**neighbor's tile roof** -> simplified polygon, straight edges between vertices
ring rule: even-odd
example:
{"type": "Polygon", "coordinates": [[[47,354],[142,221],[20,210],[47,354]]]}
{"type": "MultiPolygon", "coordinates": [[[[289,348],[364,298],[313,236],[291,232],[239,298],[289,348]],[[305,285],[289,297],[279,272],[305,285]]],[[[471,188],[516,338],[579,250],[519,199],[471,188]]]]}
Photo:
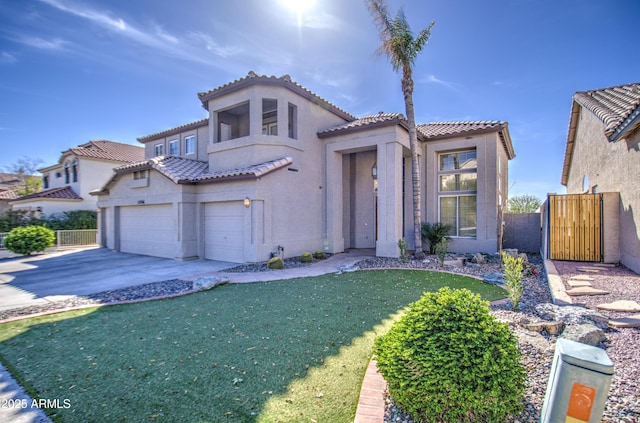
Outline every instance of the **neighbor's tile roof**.
{"type": "Polygon", "coordinates": [[[178,134],[181,132],[187,131],[203,127],[208,126],[209,118],[205,118],[196,121],[185,124],[172,128],[137,138],[139,142],[143,143],[160,138],[168,137],[169,136],[178,134]]]}
{"type": "Polygon", "coordinates": [[[107,194],[109,188],[119,176],[141,170],[154,169],[177,184],[203,184],[240,179],[259,178],[267,174],[291,164],[292,160],[289,156],[249,166],[211,172],[207,171],[209,163],[175,156],[159,156],[154,158],[121,166],[114,169],[115,174],[111,179],[102,189],[91,192],[92,195],[107,194]]]}
{"type": "Polygon", "coordinates": [[[4,189],[0,190],[0,200],[12,200],[18,198],[18,194],[14,191],[9,189],[4,189]]]}
{"type": "Polygon", "coordinates": [[[636,115],[640,114],[640,83],[632,83],[634,84],[621,85],[608,88],[579,92],[574,95],[574,100],[582,106],[593,113],[604,123],[605,127],[604,133],[610,140],[616,133],[625,130],[624,122],[630,123],[629,119],[635,113],[636,115]]]}
{"type": "Polygon", "coordinates": [[[74,192],[72,188],[68,186],[65,187],[53,188],[42,191],[36,193],[30,194],[18,198],[14,201],[19,201],[35,199],[52,199],[75,200],[83,200],[80,196],[74,192]]]}
{"type": "Polygon", "coordinates": [[[417,125],[420,132],[429,139],[437,139],[484,132],[491,132],[503,129],[507,126],[507,123],[502,121],[455,121],[451,122],[434,122],[417,125]]]}
{"type": "Polygon", "coordinates": [[[209,100],[252,85],[257,84],[276,86],[282,86],[315,103],[348,121],[355,120],[354,116],[314,93],[291,79],[290,75],[284,75],[280,77],[261,75],[251,71],[246,76],[208,91],[198,93],[198,96],[204,108],[208,110],[208,102],[209,100]]]}
{"type": "Polygon", "coordinates": [[[67,153],[73,154],[77,156],[123,162],[133,162],[144,158],[144,148],[142,147],[105,140],[94,140],[85,144],[75,147],[63,152],[63,155],[67,153]]]}
{"type": "Polygon", "coordinates": [[[7,173],[0,173],[0,184],[14,184],[20,182],[20,178],[19,175],[15,174],[7,173]]]}
{"type": "Polygon", "coordinates": [[[571,110],[561,178],[561,185],[567,185],[579,120],[581,106],[593,113],[604,125],[604,134],[610,142],[614,142],[618,140],[640,123],[640,83],[633,83],[606,88],[574,93],[571,110]]]}

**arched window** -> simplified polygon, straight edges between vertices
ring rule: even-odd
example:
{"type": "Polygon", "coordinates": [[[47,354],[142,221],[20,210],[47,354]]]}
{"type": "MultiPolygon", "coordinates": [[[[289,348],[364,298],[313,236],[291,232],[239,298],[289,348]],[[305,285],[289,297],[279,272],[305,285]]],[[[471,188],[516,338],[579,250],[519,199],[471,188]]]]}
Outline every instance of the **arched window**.
{"type": "Polygon", "coordinates": [[[78,161],[76,160],[74,160],[72,166],[72,181],[75,182],[73,183],[78,182],[78,161]]]}
{"type": "Polygon", "coordinates": [[[65,164],[64,170],[65,180],[65,184],[69,184],[70,182],[70,166],[68,162],[66,163],[65,164]]]}

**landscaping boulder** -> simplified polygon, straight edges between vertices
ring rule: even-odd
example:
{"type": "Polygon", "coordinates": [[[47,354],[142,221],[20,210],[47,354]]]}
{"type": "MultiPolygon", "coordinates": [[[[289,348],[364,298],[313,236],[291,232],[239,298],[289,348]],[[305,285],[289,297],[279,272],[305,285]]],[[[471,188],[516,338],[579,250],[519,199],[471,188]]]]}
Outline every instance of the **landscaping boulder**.
{"type": "Polygon", "coordinates": [[[497,272],[491,274],[484,277],[483,281],[486,283],[492,284],[496,285],[501,286],[505,284],[504,274],[501,272],[497,272]]]}
{"type": "Polygon", "coordinates": [[[581,324],[572,324],[567,326],[564,330],[560,338],[568,339],[577,342],[594,346],[599,346],[606,338],[603,330],[589,323],[585,323],[581,324]]]}
{"type": "Polygon", "coordinates": [[[213,288],[216,286],[228,283],[229,282],[229,278],[222,276],[208,276],[204,277],[198,278],[193,281],[193,290],[208,290],[213,288]]]}
{"type": "Polygon", "coordinates": [[[486,261],[485,256],[481,253],[476,253],[474,257],[470,260],[474,263],[479,264],[484,264],[486,261]]]}
{"type": "Polygon", "coordinates": [[[605,330],[608,326],[608,318],[596,311],[582,307],[570,306],[559,306],[549,303],[536,305],[536,310],[539,316],[544,319],[563,321],[566,325],[575,324],[585,324],[585,323],[594,325],[600,329],[605,330]]]}

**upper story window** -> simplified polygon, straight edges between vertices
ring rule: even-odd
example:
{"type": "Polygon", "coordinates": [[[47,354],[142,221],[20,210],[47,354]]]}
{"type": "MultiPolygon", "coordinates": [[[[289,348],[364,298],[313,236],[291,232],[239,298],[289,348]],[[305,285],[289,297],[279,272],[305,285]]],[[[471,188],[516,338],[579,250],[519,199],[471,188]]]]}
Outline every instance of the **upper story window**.
{"type": "Polygon", "coordinates": [[[438,177],[439,185],[439,210],[440,222],[453,226],[450,236],[463,237],[475,237],[477,232],[477,154],[475,149],[471,150],[451,152],[439,154],[439,161],[438,177]]]}
{"type": "Polygon", "coordinates": [[[249,136],[250,130],[250,114],[249,101],[241,103],[227,109],[218,111],[217,116],[218,125],[217,130],[218,133],[216,142],[220,142],[242,137],[249,136]]]}
{"type": "Polygon", "coordinates": [[[43,175],[43,189],[48,189],[49,187],[50,182],[49,181],[49,175],[47,174],[48,175],[43,175]]]}
{"type": "Polygon", "coordinates": [[[133,172],[133,179],[136,180],[142,180],[147,178],[147,171],[145,170],[141,170],[143,171],[137,171],[133,172]]]}
{"type": "Polygon", "coordinates": [[[164,153],[164,145],[162,144],[156,144],[154,147],[154,156],[162,156],[164,153]]]}
{"type": "Polygon", "coordinates": [[[195,152],[195,136],[189,136],[185,138],[184,139],[184,147],[185,155],[194,154],[195,152]]]}
{"type": "Polygon", "coordinates": [[[169,155],[179,155],[179,148],[178,140],[173,140],[169,142],[169,155]]]}
{"type": "Polygon", "coordinates": [[[289,138],[298,139],[297,128],[297,106],[290,103],[288,105],[288,134],[289,138]]]}
{"type": "Polygon", "coordinates": [[[65,183],[65,184],[69,184],[70,182],[70,164],[67,162],[64,167],[65,183]]]}
{"type": "Polygon", "coordinates": [[[262,135],[278,135],[277,108],[277,100],[273,99],[262,99],[262,135]]]}
{"type": "Polygon", "coordinates": [[[74,160],[72,166],[72,182],[78,182],[78,161],[76,160],[74,160]]]}

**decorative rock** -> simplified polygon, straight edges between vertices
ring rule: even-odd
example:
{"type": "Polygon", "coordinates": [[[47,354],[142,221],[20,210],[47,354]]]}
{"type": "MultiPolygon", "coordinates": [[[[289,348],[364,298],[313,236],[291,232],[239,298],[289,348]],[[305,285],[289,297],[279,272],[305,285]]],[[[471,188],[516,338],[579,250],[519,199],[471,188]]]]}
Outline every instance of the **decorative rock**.
{"type": "Polygon", "coordinates": [[[595,306],[600,310],[614,311],[625,312],[640,312],[640,304],[634,301],[624,300],[620,300],[610,303],[602,304],[595,306]]]}
{"type": "Polygon", "coordinates": [[[593,281],[594,280],[591,276],[587,275],[576,275],[569,278],[572,280],[593,281]]]}
{"type": "Polygon", "coordinates": [[[519,253],[518,255],[517,253],[517,258],[521,258],[524,264],[525,264],[529,263],[527,254],[525,253],[519,253]]]}
{"type": "Polygon", "coordinates": [[[518,343],[524,343],[528,344],[532,346],[539,351],[548,355],[552,355],[554,351],[555,345],[549,341],[543,336],[537,333],[523,330],[516,330],[515,333],[518,339],[518,343]]]}
{"type": "Polygon", "coordinates": [[[596,311],[586,308],[571,306],[559,306],[547,303],[536,305],[536,310],[540,317],[551,320],[564,322],[566,325],[587,323],[592,324],[603,330],[607,328],[609,323],[609,319],[596,311]]]}
{"type": "Polygon", "coordinates": [[[556,335],[560,333],[564,327],[564,322],[560,321],[553,321],[549,322],[544,322],[543,327],[544,330],[550,335],[556,335]]]}
{"type": "Polygon", "coordinates": [[[229,278],[222,276],[208,276],[204,277],[198,278],[193,281],[193,290],[208,290],[213,288],[216,286],[225,284],[229,282],[229,278]]]}
{"type": "Polygon", "coordinates": [[[569,286],[574,287],[578,287],[591,286],[591,282],[590,282],[586,280],[578,280],[570,279],[567,283],[569,286]]]}
{"type": "Polygon", "coordinates": [[[582,267],[576,269],[582,272],[597,273],[601,272],[599,271],[601,270],[607,270],[602,268],[601,269],[590,267],[582,267]]]}
{"type": "Polygon", "coordinates": [[[504,285],[505,281],[504,278],[504,274],[500,272],[496,272],[488,275],[482,280],[486,283],[502,286],[500,285],[504,285]]]}
{"type": "Polygon", "coordinates": [[[607,291],[585,286],[581,287],[577,287],[566,291],[567,294],[571,296],[581,296],[586,295],[590,296],[597,295],[607,295],[610,293],[607,291]]]}
{"type": "Polygon", "coordinates": [[[445,266],[459,267],[463,267],[464,265],[464,259],[460,258],[455,258],[457,259],[449,260],[445,260],[444,263],[445,266]]]}
{"type": "Polygon", "coordinates": [[[574,341],[594,346],[600,345],[607,338],[602,330],[591,324],[586,323],[584,324],[576,324],[567,326],[560,337],[574,341]]]}
{"type": "Polygon", "coordinates": [[[516,249],[503,249],[502,251],[507,254],[513,257],[517,258],[518,256],[518,250],[516,249]]]}
{"type": "Polygon", "coordinates": [[[609,326],[616,328],[631,328],[640,327],[640,314],[637,314],[627,317],[609,320],[609,326]]]}
{"type": "Polygon", "coordinates": [[[472,262],[477,264],[481,264],[485,263],[486,260],[484,255],[482,253],[478,253],[472,258],[472,262]]]}

